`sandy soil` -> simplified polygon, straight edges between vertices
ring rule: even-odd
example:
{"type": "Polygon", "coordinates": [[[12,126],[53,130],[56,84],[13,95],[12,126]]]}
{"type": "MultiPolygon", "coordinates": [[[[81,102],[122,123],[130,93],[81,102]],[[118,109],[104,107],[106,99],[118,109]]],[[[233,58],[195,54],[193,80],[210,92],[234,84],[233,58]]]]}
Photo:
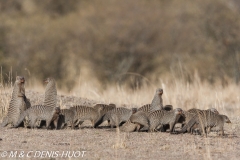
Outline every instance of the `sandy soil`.
{"type": "MultiPolygon", "coordinates": [[[[45,159],[217,159],[239,159],[240,155],[240,137],[240,125],[238,117],[230,117],[232,124],[225,124],[225,131],[226,135],[223,137],[218,137],[214,132],[210,134],[208,138],[204,138],[200,136],[185,134],[180,134],[174,135],[167,133],[163,133],[159,132],[155,133],[140,132],[129,133],[119,132],[115,129],[108,128],[103,124],[101,128],[94,129],[90,127],[90,122],[84,122],[81,129],[72,130],[68,129],[62,130],[31,129],[21,128],[13,129],[6,127],[0,127],[0,159],[27,159],[37,159],[42,156],[45,159]],[[48,155],[43,151],[48,151],[48,155]],[[16,158],[14,154],[12,154],[16,152],[16,158]]],[[[64,105],[73,100],[76,103],[87,103],[91,104],[95,103],[94,101],[73,97],[58,96],[64,105]]],[[[43,94],[32,92],[28,92],[28,97],[30,97],[32,104],[41,103],[39,99],[43,99],[43,94]]]]}

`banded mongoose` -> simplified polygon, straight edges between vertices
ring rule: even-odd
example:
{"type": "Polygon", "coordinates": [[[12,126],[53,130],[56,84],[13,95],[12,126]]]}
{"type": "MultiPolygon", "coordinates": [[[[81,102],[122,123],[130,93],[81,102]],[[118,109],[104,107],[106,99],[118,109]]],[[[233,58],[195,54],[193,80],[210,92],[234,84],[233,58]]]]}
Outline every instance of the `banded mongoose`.
{"type": "Polygon", "coordinates": [[[164,125],[169,124],[170,128],[170,133],[173,133],[173,129],[176,123],[180,117],[182,113],[183,112],[181,108],[177,108],[171,111],[159,110],[150,113],[149,118],[149,132],[152,132],[156,131],[157,127],[160,125],[164,125]]]}
{"type": "MultiPolygon", "coordinates": [[[[146,104],[141,107],[137,109],[139,110],[136,111],[141,111],[150,113],[151,104],[146,104]]],[[[171,105],[166,105],[161,109],[168,111],[169,111],[173,110],[173,106],[171,105]]]]}
{"type": "Polygon", "coordinates": [[[43,105],[55,108],[56,106],[57,108],[57,91],[56,84],[54,78],[48,77],[50,78],[45,79],[45,83],[47,83],[45,90],[45,96],[43,105]]]}
{"type": "MultiPolygon", "coordinates": [[[[197,108],[191,108],[193,109],[189,109],[189,110],[184,112],[183,115],[183,117],[185,117],[183,125],[184,123],[184,125],[187,124],[195,115],[203,113],[201,112],[205,110],[195,109],[197,108]]],[[[192,133],[196,127],[197,126],[196,124],[194,128],[190,127],[187,128],[187,132],[190,133],[192,133]]],[[[219,114],[219,113],[215,108],[212,108],[208,109],[208,110],[214,113],[219,114]]],[[[180,122],[182,118],[182,116],[179,120],[179,124],[180,122]]]]}
{"type": "MultiPolygon", "coordinates": [[[[98,127],[103,121],[103,118],[104,116],[107,112],[116,108],[116,105],[111,103],[111,104],[108,105],[104,104],[97,104],[92,108],[98,109],[99,107],[103,107],[103,108],[100,113],[101,118],[99,118],[99,120],[95,123],[94,128],[98,127]]],[[[110,120],[108,120],[108,124],[110,125],[110,120]]]]}
{"type": "MultiPolygon", "coordinates": [[[[50,78],[47,78],[43,81],[48,84],[46,85],[45,90],[44,101],[43,105],[46,106],[54,108],[57,107],[57,92],[56,83],[54,78],[48,77],[50,78]]],[[[36,126],[41,127],[41,119],[38,120],[38,125],[36,126]]]]}
{"type": "MultiPolygon", "coordinates": [[[[191,131],[191,134],[193,130],[191,126],[188,124],[191,119],[195,119],[197,122],[199,117],[201,114],[205,114],[202,112],[205,112],[206,110],[196,109],[197,108],[192,108],[190,109],[186,112],[191,114],[191,116],[186,119],[185,125],[182,129],[181,132],[183,133],[187,131],[189,134],[191,131]],[[186,125],[187,124],[189,125],[186,125]]],[[[219,114],[219,113],[215,108],[212,108],[208,109],[207,111],[211,111],[212,113],[219,114]]],[[[195,126],[196,129],[196,125],[198,125],[197,123],[195,126]]],[[[200,131],[202,128],[199,128],[200,131]]],[[[192,121],[193,123],[193,120],[192,121]]]]}
{"type": "Polygon", "coordinates": [[[181,133],[183,133],[188,129],[186,128],[191,127],[196,124],[200,126],[199,128],[201,133],[201,134],[205,135],[206,138],[208,133],[209,134],[211,130],[212,127],[214,127],[218,128],[221,132],[222,137],[224,134],[224,129],[223,131],[224,123],[232,123],[226,115],[220,115],[215,113],[210,110],[204,110],[200,112],[199,112],[182,128],[181,133]]]}
{"type": "Polygon", "coordinates": [[[158,89],[157,88],[153,99],[151,103],[150,112],[152,112],[156,110],[163,109],[163,100],[162,99],[163,89],[159,88],[158,89]]]}
{"type": "Polygon", "coordinates": [[[163,101],[162,99],[163,89],[159,88],[158,89],[157,88],[153,99],[151,103],[152,104],[148,104],[144,105],[137,110],[140,111],[149,112],[149,113],[154,111],[157,110],[163,109],[163,101]]]}
{"type": "Polygon", "coordinates": [[[52,107],[41,105],[35,105],[24,111],[21,115],[16,125],[14,126],[15,128],[19,126],[22,121],[23,121],[25,117],[29,117],[28,118],[31,124],[31,128],[35,128],[36,127],[35,123],[36,125],[37,120],[41,119],[42,120],[46,120],[46,128],[48,129],[51,122],[53,121],[54,123],[55,129],[57,129],[57,126],[60,112],[60,108],[58,107],[52,107]]]}
{"type": "Polygon", "coordinates": [[[70,109],[61,109],[61,112],[59,116],[59,122],[58,122],[60,126],[61,130],[62,129],[66,126],[67,128],[69,124],[73,130],[74,128],[74,124],[75,108],[73,107],[68,108],[70,109]]]}
{"type": "Polygon", "coordinates": [[[139,124],[132,123],[129,119],[128,121],[121,126],[120,125],[120,129],[119,127],[120,131],[125,132],[133,132],[137,130],[139,128],[140,128],[139,124]]]}
{"type": "MultiPolygon", "coordinates": [[[[58,110],[58,109],[56,105],[57,100],[56,84],[54,79],[52,78],[47,78],[45,81],[47,84],[45,91],[45,95],[49,95],[44,98],[48,100],[44,102],[44,105],[38,105],[32,106],[22,113],[19,120],[18,119],[18,124],[13,127],[18,127],[22,120],[26,117],[28,117],[31,122],[31,128],[37,127],[36,126],[36,124],[35,124],[37,120],[41,121],[42,120],[46,120],[46,126],[48,130],[49,124],[51,121],[52,123],[52,119],[55,114],[59,115],[58,110]],[[50,94],[51,93],[53,94],[50,94]]],[[[57,123],[57,121],[54,121],[54,123],[57,123]]],[[[57,126],[54,124],[56,128],[57,130],[57,126]]]]}
{"type": "Polygon", "coordinates": [[[29,105],[31,105],[29,101],[26,97],[25,94],[25,90],[24,85],[25,81],[24,77],[20,76],[17,76],[14,85],[11,99],[9,105],[8,111],[6,117],[3,118],[3,121],[1,125],[3,127],[9,124],[16,125],[17,122],[19,118],[21,113],[29,107],[29,105]]]}
{"type": "Polygon", "coordinates": [[[103,118],[103,122],[107,120],[110,120],[110,124],[112,129],[114,126],[119,127],[119,125],[123,122],[127,122],[132,114],[133,114],[138,110],[135,108],[129,109],[122,107],[118,108],[116,108],[106,113],[103,118]]]}
{"type": "Polygon", "coordinates": [[[138,132],[141,128],[145,127],[148,131],[149,126],[149,122],[148,115],[147,113],[142,111],[139,111],[131,115],[131,117],[129,119],[131,123],[137,124],[136,132],[137,130],[138,132]]]}
{"type": "Polygon", "coordinates": [[[75,111],[74,122],[77,122],[77,125],[76,123],[74,124],[75,126],[78,125],[78,126],[82,124],[85,120],[90,120],[92,123],[93,128],[94,126],[94,125],[101,117],[101,110],[103,110],[103,108],[104,107],[100,106],[96,109],[92,107],[85,106],[79,105],[75,106],[73,106],[73,107],[75,111]]]}

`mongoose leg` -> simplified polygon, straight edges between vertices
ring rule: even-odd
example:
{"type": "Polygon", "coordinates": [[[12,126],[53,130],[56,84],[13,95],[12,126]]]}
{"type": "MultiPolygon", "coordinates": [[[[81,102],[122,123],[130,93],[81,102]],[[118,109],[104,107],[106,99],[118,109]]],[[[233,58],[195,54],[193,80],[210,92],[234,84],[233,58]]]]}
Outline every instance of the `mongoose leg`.
{"type": "Polygon", "coordinates": [[[95,121],[93,120],[91,120],[92,124],[92,128],[94,128],[95,121]]]}
{"type": "Polygon", "coordinates": [[[137,125],[136,130],[138,133],[141,127],[140,124],[135,124],[137,125]]]}
{"type": "Polygon", "coordinates": [[[51,122],[51,120],[46,120],[46,129],[49,129],[49,126],[51,122]]]}
{"type": "Polygon", "coordinates": [[[58,118],[54,120],[55,131],[56,130],[57,130],[58,118]]]}
{"type": "Polygon", "coordinates": [[[219,127],[220,131],[220,135],[223,136],[224,136],[224,131],[222,126],[220,129],[219,127]]]}
{"type": "Polygon", "coordinates": [[[108,126],[112,125],[110,124],[110,120],[108,120],[108,126]]]}
{"type": "Polygon", "coordinates": [[[207,127],[207,134],[209,134],[211,130],[211,128],[209,127],[207,127]]]}
{"type": "Polygon", "coordinates": [[[36,121],[37,121],[37,119],[33,119],[31,122],[31,129],[34,129],[36,121]]]}

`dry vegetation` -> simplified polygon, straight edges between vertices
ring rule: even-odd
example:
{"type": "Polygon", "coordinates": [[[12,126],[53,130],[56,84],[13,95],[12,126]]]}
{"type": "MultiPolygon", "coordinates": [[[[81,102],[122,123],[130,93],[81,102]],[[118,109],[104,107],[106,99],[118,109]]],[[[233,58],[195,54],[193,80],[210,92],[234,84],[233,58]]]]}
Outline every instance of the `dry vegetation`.
{"type": "MultiPolygon", "coordinates": [[[[177,159],[230,159],[238,159],[239,155],[240,131],[239,115],[240,111],[239,87],[233,83],[224,88],[219,85],[214,86],[207,83],[202,83],[195,78],[194,83],[183,83],[183,81],[176,80],[173,85],[163,81],[149,85],[145,84],[142,88],[134,90],[121,86],[115,86],[111,85],[104,90],[92,84],[87,83],[83,80],[71,93],[67,93],[58,91],[58,104],[63,108],[69,104],[84,104],[91,105],[95,103],[115,103],[119,106],[132,107],[138,107],[143,104],[150,103],[156,87],[162,87],[164,91],[163,99],[165,104],[171,104],[175,107],[180,107],[184,109],[188,109],[194,107],[204,109],[211,107],[217,108],[221,114],[225,114],[229,116],[232,124],[225,124],[225,137],[218,137],[216,133],[212,133],[206,138],[199,136],[194,136],[189,134],[171,135],[168,133],[148,133],[144,132],[136,133],[128,133],[118,132],[117,130],[103,127],[96,129],[89,128],[91,123],[87,122],[82,125],[82,129],[74,130],[54,130],[34,129],[35,130],[19,128],[17,129],[0,128],[1,132],[0,151],[46,151],[87,151],[83,159],[177,159]]],[[[27,97],[31,99],[32,104],[42,104],[44,97],[44,89],[38,86],[32,88],[27,85],[26,90],[27,97]]],[[[1,89],[1,108],[6,110],[10,98],[11,88],[7,87],[1,89]]]]}
{"type": "Polygon", "coordinates": [[[29,80],[33,78],[42,79],[49,76],[53,76],[58,80],[59,88],[70,91],[77,82],[77,78],[83,76],[96,79],[101,82],[103,86],[109,83],[129,84],[133,88],[143,83],[141,77],[127,74],[131,72],[140,74],[155,82],[164,77],[171,79],[171,72],[181,73],[190,84],[194,78],[194,72],[198,71],[201,80],[213,84],[220,81],[225,86],[229,79],[239,83],[240,45],[240,15],[239,2],[235,0],[224,1],[214,0],[173,0],[169,1],[163,0],[155,0],[151,1],[145,0],[111,0],[105,1],[71,0],[67,1],[61,0],[7,0],[0,0],[0,63],[3,69],[4,81],[8,79],[7,74],[11,67],[15,75],[21,73],[29,80]]]}
{"type": "Polygon", "coordinates": [[[236,0],[151,0],[109,0],[105,1],[97,0],[90,1],[86,0],[0,0],[0,64],[1,68],[0,87],[0,119],[6,114],[11,96],[12,86],[16,75],[26,76],[26,95],[31,101],[32,105],[43,103],[44,88],[42,80],[50,75],[57,80],[58,92],[58,104],[63,108],[69,104],[115,103],[119,106],[132,107],[139,107],[144,104],[150,103],[156,88],[160,87],[164,89],[163,102],[186,110],[194,107],[202,109],[213,107],[217,109],[220,113],[228,115],[233,124],[225,126],[226,136],[222,138],[213,133],[207,138],[187,134],[181,135],[170,135],[166,133],[124,133],[106,128],[93,129],[88,127],[91,123],[85,122],[81,130],[35,130],[19,128],[17,129],[1,128],[0,155],[2,151],[21,150],[28,151],[33,150],[74,151],[72,150],[88,151],[83,159],[222,159],[238,159],[240,155],[240,122],[240,85],[240,3],[236,0]]]}

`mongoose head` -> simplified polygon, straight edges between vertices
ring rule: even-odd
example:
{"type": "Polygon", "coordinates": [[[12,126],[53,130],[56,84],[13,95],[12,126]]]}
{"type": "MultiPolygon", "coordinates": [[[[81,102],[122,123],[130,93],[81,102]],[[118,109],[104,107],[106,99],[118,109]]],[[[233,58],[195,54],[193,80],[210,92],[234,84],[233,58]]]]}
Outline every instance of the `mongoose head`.
{"type": "Polygon", "coordinates": [[[22,76],[17,76],[16,79],[16,81],[18,84],[25,83],[25,78],[22,76]]]}
{"type": "Polygon", "coordinates": [[[225,115],[221,115],[223,118],[225,123],[231,123],[230,119],[225,115]]]}
{"type": "Polygon", "coordinates": [[[60,107],[55,107],[55,112],[56,114],[60,114],[61,112],[60,107]]]}
{"type": "Polygon", "coordinates": [[[137,112],[137,108],[132,108],[132,114],[136,113],[137,112]]]}
{"type": "Polygon", "coordinates": [[[50,81],[54,81],[54,79],[50,77],[46,78],[44,81],[45,83],[49,83],[50,81]]]}
{"type": "Polygon", "coordinates": [[[174,109],[175,114],[178,115],[182,115],[183,114],[183,110],[181,108],[178,108],[174,109]]]}
{"type": "Polygon", "coordinates": [[[157,89],[156,90],[156,94],[158,95],[162,95],[163,93],[163,89],[159,88],[157,89]]]}
{"type": "Polygon", "coordinates": [[[171,105],[166,105],[162,108],[165,110],[169,111],[173,110],[173,106],[171,105]]]}
{"type": "Polygon", "coordinates": [[[209,108],[211,109],[207,109],[216,114],[218,114],[220,113],[216,110],[218,109],[213,108],[209,108]]]}
{"type": "Polygon", "coordinates": [[[111,103],[108,105],[116,108],[116,105],[112,103],[111,103]]]}
{"type": "Polygon", "coordinates": [[[97,110],[99,112],[103,110],[105,108],[101,105],[98,105],[97,110]]]}

